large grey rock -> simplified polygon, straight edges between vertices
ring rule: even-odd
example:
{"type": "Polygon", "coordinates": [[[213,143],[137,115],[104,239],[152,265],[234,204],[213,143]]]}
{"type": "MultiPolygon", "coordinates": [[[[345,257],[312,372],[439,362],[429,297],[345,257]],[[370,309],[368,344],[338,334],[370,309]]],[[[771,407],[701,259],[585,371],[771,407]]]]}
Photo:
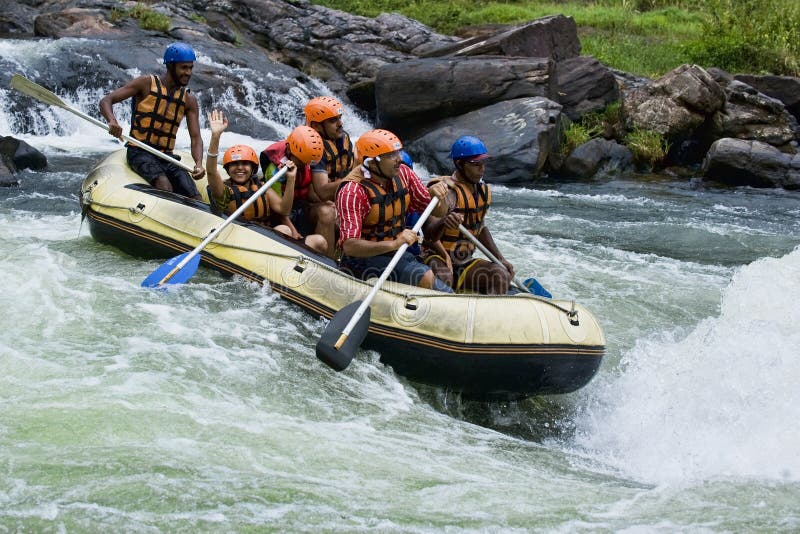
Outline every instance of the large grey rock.
{"type": "Polygon", "coordinates": [[[531,96],[541,96],[555,99],[555,81],[553,75],[553,62],[545,58],[470,57],[466,58],[432,58],[411,60],[404,63],[385,65],[378,72],[375,85],[378,124],[405,136],[413,135],[426,124],[448,117],[455,116],[502,101],[531,96]]]}
{"type": "Polygon", "coordinates": [[[795,139],[796,120],[790,115],[781,101],[759,92],[750,86],[742,82],[734,80],[725,86],[726,100],[725,107],[713,115],[713,134],[719,138],[730,137],[742,139],[761,141],[776,146],[786,145],[795,139]]]}
{"type": "Polygon", "coordinates": [[[620,99],[620,93],[617,81],[613,73],[592,56],[581,56],[562,61],[556,64],[558,94],[556,99],[563,107],[564,112],[571,120],[576,120],[588,113],[600,111],[607,105],[620,99]]]}
{"type": "Polygon", "coordinates": [[[34,29],[35,35],[43,37],[109,37],[113,36],[122,37],[124,32],[106,19],[104,12],[98,9],[70,8],[60,11],[42,14],[36,17],[34,21],[34,29]]]}
{"type": "Polygon", "coordinates": [[[33,33],[33,21],[37,13],[35,8],[22,2],[12,1],[6,1],[4,7],[0,8],[0,38],[19,38],[33,33]]]}
{"type": "Polygon", "coordinates": [[[643,88],[635,89],[625,94],[623,101],[623,108],[628,127],[655,131],[667,137],[677,137],[691,131],[705,122],[707,118],[723,108],[725,101],[724,91],[714,79],[702,68],[696,65],[684,65],[674,70],[643,88]]]}
{"type": "Polygon", "coordinates": [[[782,187],[788,189],[800,189],[800,155],[796,154],[792,155],[783,153],[773,146],[762,142],[728,138],[724,138],[714,142],[703,163],[702,169],[704,177],[732,185],[747,185],[755,187],[782,187]]]}
{"type": "Polygon", "coordinates": [[[778,99],[785,105],[787,110],[797,119],[800,120],[800,77],[766,75],[762,76],[742,74],[737,74],[734,78],[754,88],[760,92],[770,97],[778,99]]]}
{"type": "Polygon", "coordinates": [[[634,171],[633,155],[628,148],[613,141],[599,138],[595,138],[575,148],[566,158],[559,172],[563,176],[578,178],[604,178],[611,177],[634,171]]]}
{"type": "Polygon", "coordinates": [[[577,27],[573,18],[562,15],[555,15],[541,18],[520,26],[513,27],[490,36],[478,36],[434,49],[426,55],[430,57],[441,56],[460,56],[493,55],[537,57],[546,57],[558,61],[579,56],[581,48],[577,33],[577,27]]]}
{"type": "Polygon", "coordinates": [[[434,174],[448,174],[452,172],[452,162],[449,158],[449,151],[453,142],[462,135],[475,135],[484,142],[492,157],[486,167],[485,179],[490,182],[503,183],[523,183],[532,181],[539,176],[545,168],[550,153],[558,147],[561,131],[561,105],[543,97],[533,97],[504,101],[461,116],[440,121],[425,135],[411,143],[407,148],[415,161],[420,161],[434,174]]]}
{"type": "Polygon", "coordinates": [[[384,64],[408,60],[436,46],[454,42],[455,38],[438,34],[419,22],[396,13],[384,14],[374,18],[357,16],[315,5],[303,0],[288,2],[280,0],[231,0],[231,14],[238,23],[245,27],[256,37],[256,41],[268,48],[274,57],[326,82],[334,91],[343,93],[349,85],[371,79],[384,64]]]}

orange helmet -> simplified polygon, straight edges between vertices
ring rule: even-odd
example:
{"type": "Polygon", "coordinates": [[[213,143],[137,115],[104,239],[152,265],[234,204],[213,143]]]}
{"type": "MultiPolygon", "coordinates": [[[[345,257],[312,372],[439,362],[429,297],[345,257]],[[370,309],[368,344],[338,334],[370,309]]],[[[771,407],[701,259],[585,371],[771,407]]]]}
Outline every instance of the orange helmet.
{"type": "Polygon", "coordinates": [[[336,98],[325,96],[312,98],[304,108],[307,124],[314,122],[320,122],[335,117],[343,115],[343,106],[336,98]]]}
{"type": "Polygon", "coordinates": [[[322,139],[319,133],[309,126],[297,126],[290,134],[287,139],[287,143],[292,155],[298,158],[305,165],[318,161],[322,158],[324,151],[324,147],[322,139]]]}
{"type": "Polygon", "coordinates": [[[372,158],[402,149],[402,144],[398,137],[390,131],[381,129],[375,129],[364,133],[359,138],[356,143],[357,150],[360,157],[368,157],[372,158]]]}
{"type": "Polygon", "coordinates": [[[236,145],[231,147],[224,153],[223,160],[223,167],[227,167],[228,164],[238,161],[245,161],[253,163],[257,169],[259,165],[259,161],[256,152],[250,147],[246,145],[236,145]]]}

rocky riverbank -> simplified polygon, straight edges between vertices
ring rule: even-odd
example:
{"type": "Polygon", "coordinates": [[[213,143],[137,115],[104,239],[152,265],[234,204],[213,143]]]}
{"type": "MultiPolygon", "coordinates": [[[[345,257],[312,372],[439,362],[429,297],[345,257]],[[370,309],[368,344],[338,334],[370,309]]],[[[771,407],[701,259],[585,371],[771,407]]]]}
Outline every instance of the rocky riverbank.
{"type": "MultiPolygon", "coordinates": [[[[321,80],[339,97],[355,105],[376,124],[400,133],[413,156],[434,172],[448,172],[447,152],[452,139],[467,133],[483,137],[495,157],[486,178],[491,181],[523,184],[544,175],[589,179],[648,171],[619,140],[633,129],[658,132],[671,148],[661,165],[688,168],[686,173],[736,185],[800,187],[800,158],[799,153],[800,80],[786,77],[733,75],[687,64],[654,81],[611,70],[590,56],[581,56],[576,25],[571,18],[558,15],[462,40],[435,33],[424,25],[397,14],[385,14],[372,19],[332,10],[303,1],[252,0],[180,1],[149,4],[72,0],[26,0],[0,5],[0,38],[59,40],[58,54],[30,67],[37,73],[36,82],[61,94],[74,94],[87,84],[107,91],[129,80],[132,74],[157,71],[165,45],[178,39],[191,43],[204,59],[195,70],[191,85],[204,109],[221,105],[231,117],[234,130],[267,139],[279,136],[267,124],[232,102],[247,100],[251,109],[269,109],[281,95],[308,91],[309,76],[321,80]],[[564,155],[562,148],[564,131],[570,123],[620,101],[622,124],[564,155]],[[246,88],[253,83],[268,90],[256,102],[246,88]]],[[[30,98],[11,92],[8,99],[21,117],[22,129],[30,98]]],[[[5,88],[17,66],[0,57],[0,83],[5,88]]],[[[287,124],[301,121],[301,105],[294,116],[286,117],[287,124]]]]}

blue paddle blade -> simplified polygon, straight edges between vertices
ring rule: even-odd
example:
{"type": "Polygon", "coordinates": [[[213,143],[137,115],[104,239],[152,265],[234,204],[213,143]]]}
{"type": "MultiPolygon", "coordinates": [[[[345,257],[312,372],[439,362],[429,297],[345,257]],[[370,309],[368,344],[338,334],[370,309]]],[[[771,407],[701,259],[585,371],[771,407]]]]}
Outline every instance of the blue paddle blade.
{"type": "MultiPolygon", "coordinates": [[[[170,259],[161,265],[146,278],[142,281],[141,286],[150,288],[159,287],[159,283],[185,258],[190,254],[187,252],[170,259]]],[[[197,270],[200,260],[200,255],[196,254],[190,261],[162,284],[182,284],[189,280],[197,270]]]]}
{"type": "Polygon", "coordinates": [[[528,278],[523,281],[523,285],[534,295],[543,297],[548,298],[552,298],[551,293],[546,290],[535,278],[528,278]]]}

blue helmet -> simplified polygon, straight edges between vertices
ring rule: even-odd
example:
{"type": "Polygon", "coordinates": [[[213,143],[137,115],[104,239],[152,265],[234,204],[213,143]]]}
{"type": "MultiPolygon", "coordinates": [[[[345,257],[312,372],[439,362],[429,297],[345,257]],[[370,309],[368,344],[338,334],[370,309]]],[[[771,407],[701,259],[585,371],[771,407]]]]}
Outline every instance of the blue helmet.
{"type": "Polygon", "coordinates": [[[192,47],[185,43],[179,42],[175,42],[168,46],[165,52],[163,62],[165,64],[187,62],[192,62],[196,61],[196,56],[192,47]]]}
{"type": "Polygon", "coordinates": [[[454,160],[469,158],[474,158],[478,156],[484,156],[476,159],[483,159],[488,156],[486,147],[482,141],[477,137],[465,135],[459,138],[452,145],[450,153],[450,158],[454,160]]]}
{"type": "Polygon", "coordinates": [[[400,153],[402,160],[403,163],[410,168],[413,169],[413,161],[411,157],[405,150],[401,150],[400,153]]]}

